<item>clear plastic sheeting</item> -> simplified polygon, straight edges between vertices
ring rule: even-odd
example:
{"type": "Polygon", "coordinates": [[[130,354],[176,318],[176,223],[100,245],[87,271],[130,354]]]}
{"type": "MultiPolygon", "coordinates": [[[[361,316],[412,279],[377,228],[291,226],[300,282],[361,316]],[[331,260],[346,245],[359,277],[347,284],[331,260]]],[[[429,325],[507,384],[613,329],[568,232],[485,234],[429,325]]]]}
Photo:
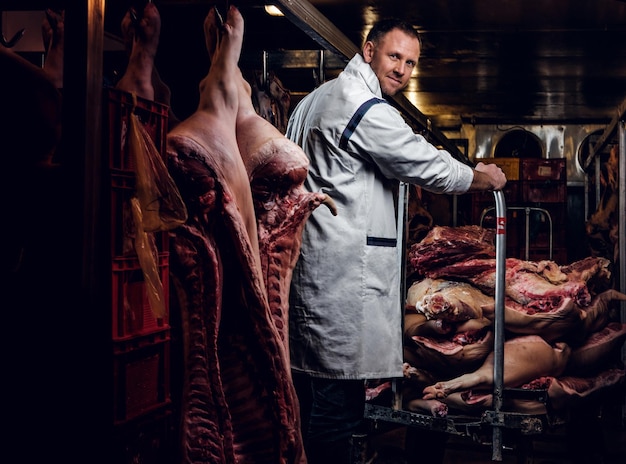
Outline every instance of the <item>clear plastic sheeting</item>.
{"type": "MultiPolygon", "coordinates": [[[[130,117],[129,145],[130,153],[134,157],[136,176],[136,191],[143,217],[143,229],[147,232],[168,231],[181,225],[187,220],[187,210],[176,185],[171,177],[163,160],[154,143],[140,121],[136,114],[132,113],[130,117]]],[[[133,93],[133,100],[136,104],[136,97],[133,93]]]]}
{"type": "Polygon", "coordinates": [[[146,232],[143,227],[142,211],[139,200],[135,197],[131,198],[132,215],[136,226],[135,241],[135,250],[143,273],[148,300],[153,314],[158,318],[163,318],[166,313],[166,303],[164,300],[164,292],[158,269],[158,253],[153,233],[146,232]]]}
{"type": "MultiPolygon", "coordinates": [[[[161,156],[152,139],[137,116],[133,111],[130,116],[128,141],[130,154],[134,161],[136,180],[136,193],[131,199],[132,216],[135,230],[135,249],[145,280],[147,297],[153,314],[158,318],[163,318],[166,313],[163,284],[160,278],[158,266],[158,251],[153,233],[171,230],[183,224],[187,218],[187,210],[176,185],[171,177],[161,156]]],[[[133,102],[136,107],[137,97],[133,93],[133,102]]]]}

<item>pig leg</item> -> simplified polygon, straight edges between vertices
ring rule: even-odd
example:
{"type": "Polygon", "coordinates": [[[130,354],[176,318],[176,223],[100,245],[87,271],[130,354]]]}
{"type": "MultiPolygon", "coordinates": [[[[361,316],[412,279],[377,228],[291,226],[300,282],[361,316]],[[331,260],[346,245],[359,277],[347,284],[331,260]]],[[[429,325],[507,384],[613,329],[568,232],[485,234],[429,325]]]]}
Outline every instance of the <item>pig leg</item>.
{"type": "Polygon", "coordinates": [[[154,62],[158,46],[161,26],[161,18],[155,5],[150,2],[145,7],[140,17],[135,21],[132,16],[137,14],[134,10],[128,10],[122,21],[121,27],[126,46],[130,49],[129,60],[125,73],[117,84],[115,88],[128,92],[134,93],[138,96],[150,100],[155,101],[155,94],[152,82],[152,75],[154,67],[154,62]]]}
{"type": "Polygon", "coordinates": [[[197,109],[194,113],[171,130],[168,135],[168,140],[189,140],[201,146],[205,155],[218,170],[217,174],[229,188],[229,194],[236,204],[240,218],[246,230],[253,257],[256,263],[257,271],[261,270],[257,229],[257,225],[248,175],[238,148],[236,136],[236,123],[239,100],[239,73],[238,63],[243,40],[244,24],[242,16],[236,7],[231,6],[228,11],[226,21],[222,23],[215,8],[210,10],[204,21],[204,30],[207,49],[210,54],[211,65],[208,73],[200,83],[200,96],[197,109]]]}
{"type": "Polygon", "coordinates": [[[160,15],[155,5],[151,2],[146,5],[141,18],[134,19],[138,15],[134,9],[129,9],[122,20],[121,29],[125,47],[129,58],[129,63],[125,75],[116,87],[129,92],[133,92],[139,96],[168,106],[168,131],[176,126],[180,121],[171,109],[171,90],[163,81],[154,63],[154,59],[159,41],[160,27],[160,15]]]}
{"type": "MultiPolygon", "coordinates": [[[[334,206],[329,197],[318,192],[314,193],[305,190],[304,183],[307,175],[309,162],[302,149],[256,112],[252,101],[250,84],[244,79],[241,70],[236,69],[236,81],[238,92],[238,105],[236,123],[237,142],[250,182],[258,229],[261,264],[270,304],[270,309],[288,357],[288,296],[292,272],[299,253],[302,231],[306,221],[314,209],[324,202],[333,212],[334,206]]],[[[209,51],[216,47],[215,36],[210,36],[214,39],[206,44],[209,51]]]]}
{"type": "Polygon", "coordinates": [[[462,375],[450,380],[443,382],[438,382],[431,386],[425,388],[423,398],[426,399],[443,399],[452,393],[464,390],[486,388],[492,385],[493,381],[493,357],[491,354],[482,366],[476,371],[462,375]]]}
{"type": "Polygon", "coordinates": [[[211,63],[208,75],[200,82],[200,99],[197,111],[171,132],[176,135],[184,135],[196,140],[200,140],[209,150],[213,156],[219,157],[219,165],[223,167],[222,172],[234,195],[247,231],[249,240],[257,262],[259,271],[261,269],[256,218],[253,205],[249,179],[238,148],[235,130],[239,100],[240,73],[238,63],[243,40],[244,22],[238,9],[232,6],[228,10],[226,21],[222,24],[216,8],[210,10],[204,22],[205,40],[211,63]]]}

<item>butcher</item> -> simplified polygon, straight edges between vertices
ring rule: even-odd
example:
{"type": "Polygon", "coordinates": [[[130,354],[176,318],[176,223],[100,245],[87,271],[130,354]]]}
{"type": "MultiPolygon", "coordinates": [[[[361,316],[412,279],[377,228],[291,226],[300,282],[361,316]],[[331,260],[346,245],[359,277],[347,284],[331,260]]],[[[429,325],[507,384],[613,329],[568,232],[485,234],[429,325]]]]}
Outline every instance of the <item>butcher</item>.
{"type": "Polygon", "coordinates": [[[365,402],[364,379],[402,377],[401,289],[399,267],[401,248],[397,242],[395,194],[400,180],[436,193],[464,193],[470,190],[496,190],[504,187],[507,179],[501,169],[480,163],[473,168],[454,159],[450,153],[438,149],[412,130],[397,110],[384,99],[396,95],[406,87],[420,57],[420,38],[413,26],[390,18],[374,25],[361,48],[338,77],[319,86],[298,103],[289,120],[286,135],[302,147],[311,162],[305,187],[310,191],[326,193],[337,203],[337,217],[322,208],[315,210],[305,225],[300,255],[292,279],[289,322],[291,366],[302,382],[299,392],[301,401],[311,403],[307,434],[307,455],[311,462],[350,462],[351,437],[361,429],[365,402]]]}

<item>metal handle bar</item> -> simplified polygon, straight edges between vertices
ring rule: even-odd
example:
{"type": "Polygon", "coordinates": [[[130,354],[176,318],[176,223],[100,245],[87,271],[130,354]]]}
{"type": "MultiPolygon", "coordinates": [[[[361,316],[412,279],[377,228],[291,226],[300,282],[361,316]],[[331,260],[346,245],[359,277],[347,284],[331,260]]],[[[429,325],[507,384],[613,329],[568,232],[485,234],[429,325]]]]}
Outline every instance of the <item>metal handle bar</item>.
{"type": "Polygon", "coordinates": [[[494,344],[493,403],[496,419],[493,427],[492,456],[492,461],[502,461],[502,428],[504,421],[500,411],[502,406],[503,392],[504,340],[504,306],[506,259],[506,205],[503,192],[499,190],[494,192],[496,208],[496,267],[495,300],[494,344]]]}

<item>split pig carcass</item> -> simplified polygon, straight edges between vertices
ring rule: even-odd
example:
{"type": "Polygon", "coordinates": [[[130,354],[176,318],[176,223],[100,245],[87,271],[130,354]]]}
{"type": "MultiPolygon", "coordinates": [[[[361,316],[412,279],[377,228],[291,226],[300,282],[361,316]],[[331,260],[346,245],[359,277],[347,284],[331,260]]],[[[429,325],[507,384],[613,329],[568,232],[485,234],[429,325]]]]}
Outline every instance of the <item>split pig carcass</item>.
{"type": "Polygon", "coordinates": [[[253,110],[249,86],[238,67],[244,29],[243,19],[237,8],[230,6],[224,24],[215,8],[209,12],[204,23],[206,43],[211,62],[208,74],[200,85],[200,100],[197,111],[169,132],[167,142],[168,166],[187,205],[188,221],[174,231],[171,247],[172,277],[177,295],[183,333],[184,379],[181,402],[183,462],[259,462],[288,463],[305,461],[299,422],[299,409],[289,370],[286,298],[292,269],[300,246],[299,235],[309,214],[318,206],[330,200],[323,194],[306,192],[302,185],[307,172],[307,160],[298,148],[253,110]]]}

